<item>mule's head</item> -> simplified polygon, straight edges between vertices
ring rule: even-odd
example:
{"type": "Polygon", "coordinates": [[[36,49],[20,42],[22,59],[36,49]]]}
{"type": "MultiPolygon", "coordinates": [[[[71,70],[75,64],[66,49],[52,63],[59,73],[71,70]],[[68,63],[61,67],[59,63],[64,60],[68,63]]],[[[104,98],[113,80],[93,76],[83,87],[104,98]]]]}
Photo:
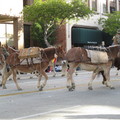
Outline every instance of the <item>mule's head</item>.
{"type": "Polygon", "coordinates": [[[64,59],[66,53],[65,52],[65,51],[62,46],[58,46],[60,47],[56,47],[55,50],[55,56],[56,54],[58,58],[62,60],[64,59]]]}
{"type": "Polygon", "coordinates": [[[114,46],[110,46],[106,49],[108,50],[109,57],[113,60],[118,57],[120,57],[120,45],[112,45],[114,46]]]}
{"type": "Polygon", "coordinates": [[[18,50],[16,50],[14,46],[10,47],[12,46],[5,45],[4,47],[9,53],[10,54],[16,52],[18,52],[18,50]]]}

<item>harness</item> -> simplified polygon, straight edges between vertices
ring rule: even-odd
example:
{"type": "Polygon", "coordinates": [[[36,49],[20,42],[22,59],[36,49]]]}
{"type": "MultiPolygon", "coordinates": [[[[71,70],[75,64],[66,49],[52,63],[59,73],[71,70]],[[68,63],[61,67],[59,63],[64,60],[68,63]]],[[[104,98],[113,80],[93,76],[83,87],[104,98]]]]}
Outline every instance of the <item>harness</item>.
{"type": "Polygon", "coordinates": [[[5,58],[5,61],[9,55],[9,54],[6,49],[2,47],[2,52],[5,58]]]}

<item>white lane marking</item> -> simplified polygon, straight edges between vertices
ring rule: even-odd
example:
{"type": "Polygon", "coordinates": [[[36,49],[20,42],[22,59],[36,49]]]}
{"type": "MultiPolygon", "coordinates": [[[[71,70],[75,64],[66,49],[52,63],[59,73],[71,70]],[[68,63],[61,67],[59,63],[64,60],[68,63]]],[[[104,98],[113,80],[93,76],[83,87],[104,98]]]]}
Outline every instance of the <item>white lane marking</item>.
{"type": "MultiPolygon", "coordinates": [[[[64,120],[68,120],[71,116],[71,118],[75,117],[75,119],[79,119],[81,118],[86,120],[95,119],[93,120],[98,120],[105,119],[103,120],[114,119],[119,118],[120,110],[120,108],[116,106],[104,105],[76,105],[78,106],[74,106],[60,109],[46,112],[36,114],[22,117],[14,119],[13,120],[29,119],[36,119],[33,117],[37,117],[36,120],[40,119],[43,120],[45,116],[46,117],[49,113],[52,118],[48,120],[59,120],[63,119],[64,120]],[[65,116],[69,116],[68,119],[66,118],[65,117],[65,116]],[[65,111],[67,110],[68,112],[65,111]],[[43,114],[44,116],[42,116],[43,114]],[[52,114],[54,115],[51,115],[52,114]]],[[[44,119],[47,120],[49,119],[44,119]]]]}
{"type": "Polygon", "coordinates": [[[75,106],[59,109],[50,111],[41,113],[39,113],[31,115],[21,117],[13,119],[11,120],[18,120],[30,118],[39,116],[48,114],[61,111],[68,109],[73,109],[81,106],[79,105],[75,106]]]}

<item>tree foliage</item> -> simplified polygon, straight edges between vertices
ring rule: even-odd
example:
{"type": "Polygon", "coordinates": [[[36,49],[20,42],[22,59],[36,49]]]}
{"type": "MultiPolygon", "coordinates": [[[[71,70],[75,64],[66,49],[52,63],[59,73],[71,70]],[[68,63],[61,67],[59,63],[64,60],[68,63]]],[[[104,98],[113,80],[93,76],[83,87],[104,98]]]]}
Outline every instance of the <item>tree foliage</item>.
{"type": "MultiPolygon", "coordinates": [[[[33,46],[38,46],[39,47],[46,48],[47,47],[44,41],[44,32],[42,28],[40,23],[38,22],[34,23],[31,27],[31,37],[33,41],[33,46]]],[[[49,42],[52,46],[54,44],[55,40],[55,33],[53,33],[48,39],[49,42]]],[[[57,26],[52,26],[54,27],[51,27],[50,31],[51,31],[57,26]]]]}
{"type": "Polygon", "coordinates": [[[86,2],[82,2],[82,0],[72,0],[72,2],[66,2],[66,0],[44,0],[46,1],[40,0],[35,0],[34,4],[33,4],[30,6],[28,6],[24,7],[23,12],[25,22],[26,21],[34,23],[38,22],[40,25],[44,33],[44,40],[47,45],[47,46],[51,46],[50,45],[48,41],[48,37],[57,29],[55,29],[51,31],[50,29],[55,25],[60,27],[63,23],[64,25],[66,20],[77,19],[84,18],[88,16],[89,16],[90,13],[92,13],[85,3],[86,2]]]}
{"type": "Polygon", "coordinates": [[[118,29],[120,29],[120,11],[115,11],[117,12],[107,14],[107,18],[100,18],[99,20],[99,24],[101,24],[105,32],[110,34],[111,35],[115,35],[118,29]]]}

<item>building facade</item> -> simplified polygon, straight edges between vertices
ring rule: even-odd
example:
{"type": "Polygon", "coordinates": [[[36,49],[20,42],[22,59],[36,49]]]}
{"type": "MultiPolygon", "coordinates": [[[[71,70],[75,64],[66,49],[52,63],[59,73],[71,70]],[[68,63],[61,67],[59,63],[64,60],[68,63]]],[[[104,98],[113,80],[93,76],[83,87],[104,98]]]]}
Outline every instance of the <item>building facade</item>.
{"type": "MultiPolygon", "coordinates": [[[[24,23],[21,12],[22,12],[24,6],[26,5],[30,5],[35,1],[33,0],[1,0],[0,3],[1,3],[0,6],[0,40],[2,43],[3,44],[7,44],[11,46],[15,46],[16,49],[21,49],[25,47],[29,47],[33,45],[32,44],[30,37],[30,23],[24,23]]],[[[105,16],[106,13],[111,13],[114,11],[120,11],[120,0],[87,0],[86,3],[89,7],[90,9],[95,11],[97,13],[93,16],[89,18],[91,19],[82,20],[82,19],[76,22],[77,21],[70,21],[65,25],[64,25],[58,30],[57,35],[57,39],[56,44],[63,44],[67,51],[68,50],[74,45],[73,35],[73,31],[76,35],[76,30],[74,30],[75,28],[79,29],[80,28],[82,30],[81,28],[100,30],[102,30],[102,28],[98,23],[98,19],[105,16]]],[[[72,0],[68,0],[70,1],[72,0]]]]}
{"type": "Polygon", "coordinates": [[[26,25],[30,25],[28,23],[24,23],[22,15],[21,11],[22,12],[24,6],[27,5],[31,5],[33,2],[33,0],[1,0],[0,3],[0,29],[1,27],[0,32],[0,40],[2,44],[7,44],[11,46],[15,46],[16,49],[20,49],[24,48],[24,30],[26,25]]]}
{"type": "Polygon", "coordinates": [[[77,21],[72,21],[68,22],[64,27],[63,25],[63,28],[59,30],[58,35],[59,33],[58,42],[59,44],[59,40],[63,45],[67,45],[65,47],[67,52],[72,46],[73,45],[74,47],[73,41],[74,43],[73,38],[73,28],[83,28],[94,29],[98,30],[99,33],[99,30],[102,30],[102,28],[98,23],[98,19],[100,19],[102,17],[106,17],[105,14],[108,13],[112,13],[114,11],[120,11],[120,0],[87,0],[87,3],[90,9],[95,11],[96,14],[95,15],[90,17],[90,19],[82,20],[82,19],[76,22],[77,21]],[[62,30],[64,29],[65,31],[62,30]],[[62,43],[61,41],[62,39],[62,43]]]}

